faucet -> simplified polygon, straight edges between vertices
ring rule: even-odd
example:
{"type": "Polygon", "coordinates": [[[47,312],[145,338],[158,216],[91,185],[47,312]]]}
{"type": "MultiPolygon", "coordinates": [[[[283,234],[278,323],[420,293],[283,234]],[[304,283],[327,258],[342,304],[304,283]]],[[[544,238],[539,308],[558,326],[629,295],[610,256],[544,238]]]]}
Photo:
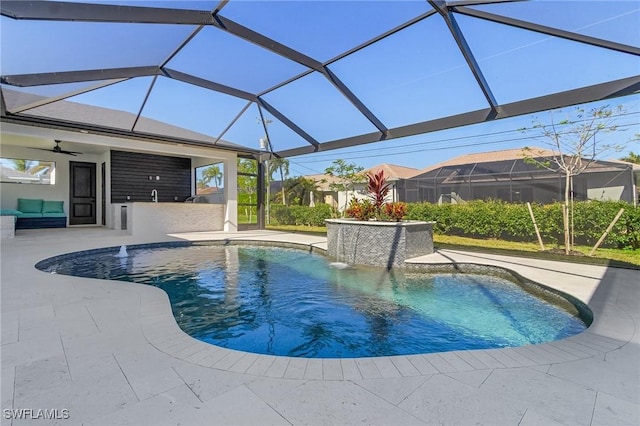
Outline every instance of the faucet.
{"type": "Polygon", "coordinates": [[[158,201],[158,193],[157,189],[153,189],[151,193],[152,198],[153,202],[157,203],[158,201]]]}

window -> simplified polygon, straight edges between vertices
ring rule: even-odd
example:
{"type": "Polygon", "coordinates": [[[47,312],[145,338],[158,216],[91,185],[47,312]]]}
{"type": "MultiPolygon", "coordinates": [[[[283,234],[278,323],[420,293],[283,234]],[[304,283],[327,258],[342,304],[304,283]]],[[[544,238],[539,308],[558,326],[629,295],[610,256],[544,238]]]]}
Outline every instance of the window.
{"type": "Polygon", "coordinates": [[[196,195],[206,196],[210,202],[218,203],[224,203],[224,164],[221,162],[211,164],[195,168],[195,177],[196,181],[195,190],[196,195]]]}
{"type": "Polygon", "coordinates": [[[7,183],[36,184],[55,185],[55,162],[25,159],[0,158],[0,182],[7,183]]]}

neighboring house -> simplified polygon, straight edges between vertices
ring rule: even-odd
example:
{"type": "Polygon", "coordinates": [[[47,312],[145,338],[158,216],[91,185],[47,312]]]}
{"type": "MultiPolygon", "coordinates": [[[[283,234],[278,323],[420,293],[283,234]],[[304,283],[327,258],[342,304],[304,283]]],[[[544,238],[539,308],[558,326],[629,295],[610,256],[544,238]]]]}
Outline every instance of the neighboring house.
{"type": "MultiPolygon", "coordinates": [[[[398,190],[400,200],[410,202],[455,203],[480,199],[499,199],[511,202],[529,202],[550,203],[564,199],[564,176],[560,173],[547,170],[525,161],[523,149],[507,150],[463,155],[427,168],[420,171],[413,176],[399,183],[398,190]]],[[[585,171],[573,179],[573,192],[575,200],[621,200],[633,203],[637,202],[636,182],[640,173],[640,166],[620,161],[606,161],[596,160],[591,163],[585,171]]],[[[537,158],[543,159],[552,156],[552,151],[532,147],[530,152],[535,153],[537,158]]]]}
{"type": "MultiPolygon", "coordinates": [[[[315,175],[308,175],[304,177],[313,180],[317,182],[319,191],[322,193],[323,201],[342,211],[352,198],[360,199],[367,198],[366,190],[367,186],[366,177],[363,183],[357,184],[353,191],[336,191],[331,188],[331,183],[340,183],[340,179],[336,177],[323,174],[317,174],[315,175]]],[[[389,185],[390,183],[390,190],[386,198],[389,201],[398,201],[397,183],[415,174],[418,170],[413,168],[384,163],[364,170],[362,172],[365,176],[370,173],[376,173],[382,169],[389,185]]]]}
{"type": "Polygon", "coordinates": [[[209,186],[205,188],[196,188],[195,193],[194,202],[203,202],[199,200],[205,199],[207,203],[224,204],[224,187],[211,187],[209,186]]]}

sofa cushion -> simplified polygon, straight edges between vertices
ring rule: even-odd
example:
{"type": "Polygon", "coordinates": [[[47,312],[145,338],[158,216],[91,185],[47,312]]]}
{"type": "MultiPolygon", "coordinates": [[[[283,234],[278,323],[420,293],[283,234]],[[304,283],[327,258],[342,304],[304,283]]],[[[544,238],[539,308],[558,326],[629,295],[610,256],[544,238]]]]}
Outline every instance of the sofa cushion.
{"type": "Polygon", "coordinates": [[[52,213],[43,213],[42,216],[44,218],[66,218],[66,214],[64,212],[60,213],[54,212],[50,212],[52,213]]]}
{"type": "Polygon", "coordinates": [[[22,213],[21,212],[17,210],[7,209],[1,209],[0,212],[0,216],[18,216],[22,213]]]}
{"type": "Polygon", "coordinates": [[[42,218],[42,213],[26,213],[22,212],[16,217],[21,218],[42,218]]]}
{"type": "Polygon", "coordinates": [[[23,213],[41,213],[42,211],[43,199],[28,199],[18,198],[18,205],[17,210],[23,213]]]}
{"type": "Polygon", "coordinates": [[[44,214],[49,213],[64,213],[63,202],[64,201],[49,201],[45,200],[44,202],[43,200],[42,211],[40,211],[44,214]]]}

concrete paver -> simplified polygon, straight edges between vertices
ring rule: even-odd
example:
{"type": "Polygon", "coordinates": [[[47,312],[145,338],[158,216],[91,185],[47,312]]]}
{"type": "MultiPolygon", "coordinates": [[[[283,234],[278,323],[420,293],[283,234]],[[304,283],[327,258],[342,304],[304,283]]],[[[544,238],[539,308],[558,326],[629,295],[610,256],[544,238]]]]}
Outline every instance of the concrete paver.
{"type": "MultiPolygon", "coordinates": [[[[121,232],[97,228],[73,228],[58,230],[19,231],[15,239],[3,240],[1,253],[2,409],[69,409],[70,419],[36,420],[13,420],[2,417],[2,424],[135,425],[294,424],[397,424],[592,425],[640,424],[640,275],[638,271],[446,250],[411,260],[419,263],[462,262],[499,265],[542,284],[567,292],[589,305],[596,320],[587,332],[556,342],[518,348],[466,351],[408,356],[352,359],[306,359],[257,355],[215,347],[189,337],[177,327],[165,293],[157,288],[134,284],[45,274],[32,267],[37,261],[60,253],[143,242],[121,232]]],[[[169,235],[165,240],[253,240],[291,242],[326,250],[326,240],[315,236],[259,231],[231,233],[216,232],[169,235]]]]}

